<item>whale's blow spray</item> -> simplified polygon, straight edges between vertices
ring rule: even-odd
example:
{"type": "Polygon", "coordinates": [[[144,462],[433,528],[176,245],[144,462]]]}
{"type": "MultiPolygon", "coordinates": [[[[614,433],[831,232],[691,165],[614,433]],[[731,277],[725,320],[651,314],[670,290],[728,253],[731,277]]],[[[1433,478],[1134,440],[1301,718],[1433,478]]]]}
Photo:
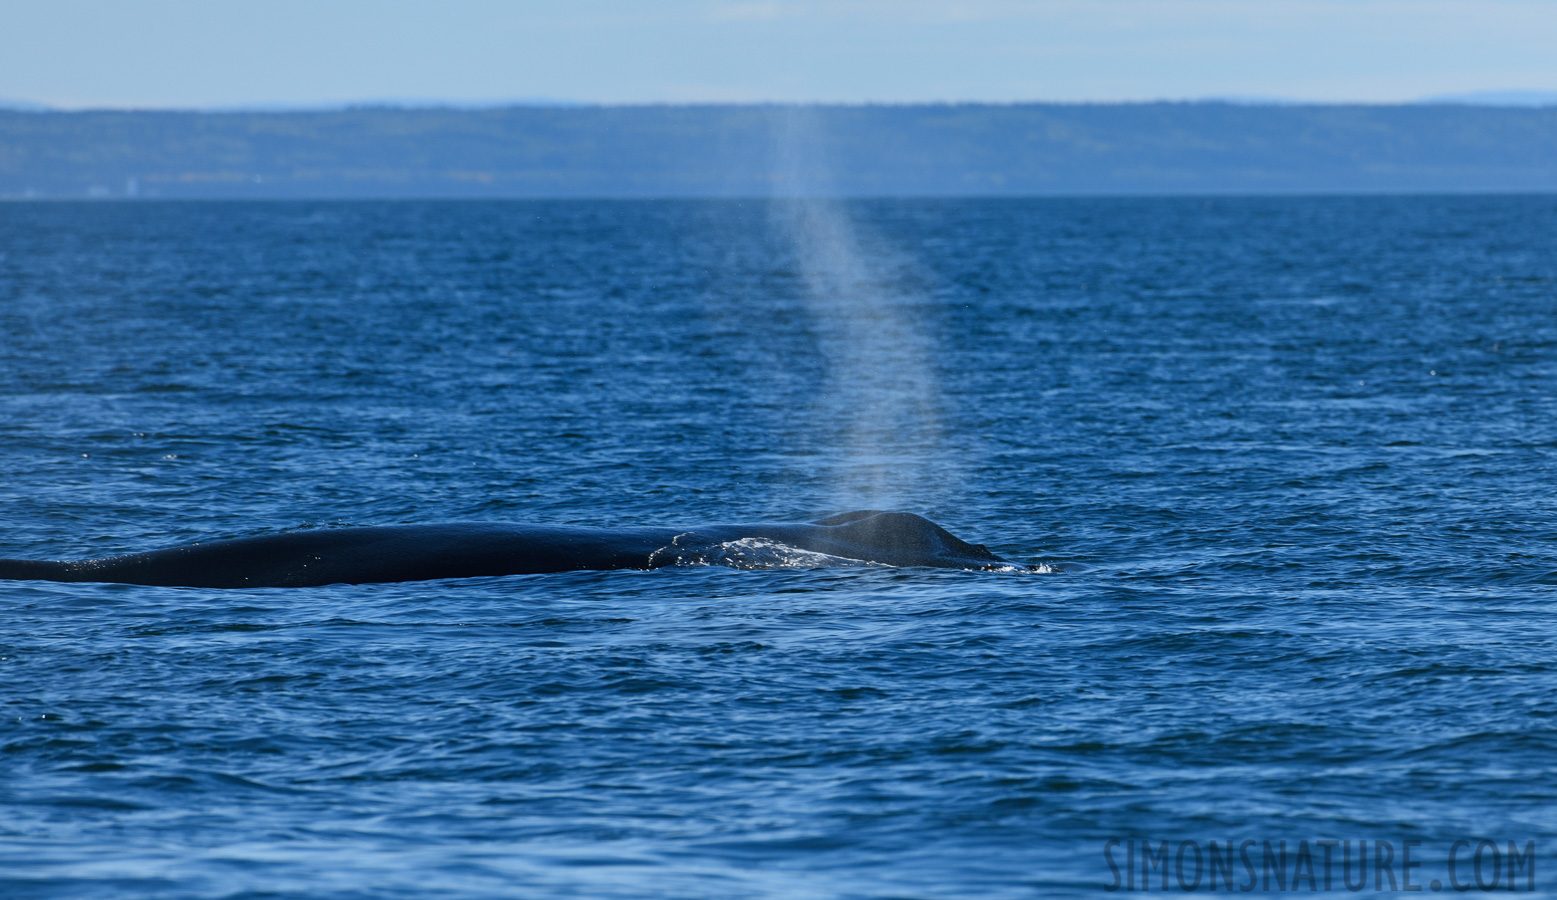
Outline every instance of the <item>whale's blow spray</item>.
{"type": "Polygon", "coordinates": [[[798,106],[780,110],[776,128],[777,180],[772,208],[774,225],[793,248],[815,333],[826,367],[826,384],[816,414],[832,464],[833,503],[838,507],[911,505],[922,498],[927,478],[944,487],[954,472],[942,451],[941,399],[935,374],[933,340],[924,323],[925,298],[911,287],[915,270],[911,261],[852,219],[845,205],[833,197],[827,178],[829,167],[820,143],[821,132],[814,111],[798,106]]]}

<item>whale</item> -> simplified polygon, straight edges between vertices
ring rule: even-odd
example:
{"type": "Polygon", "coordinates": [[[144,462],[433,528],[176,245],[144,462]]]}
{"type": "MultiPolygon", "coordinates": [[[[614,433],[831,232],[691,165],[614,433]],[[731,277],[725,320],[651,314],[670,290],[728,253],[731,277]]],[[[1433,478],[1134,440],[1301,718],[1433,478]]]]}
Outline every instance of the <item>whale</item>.
{"type": "Polygon", "coordinates": [[[921,566],[977,570],[1029,569],[997,556],[982,545],[965,542],[925,517],[905,512],[859,510],[804,523],[673,527],[594,527],[476,523],[389,525],[329,528],[210,541],[145,552],[81,560],[0,559],[0,580],[115,583],[156,586],[210,588],[291,588],[595,570],[650,569],[717,562],[733,546],[758,544],[822,556],[801,557],[819,565],[828,560],[899,567],[921,566]]]}

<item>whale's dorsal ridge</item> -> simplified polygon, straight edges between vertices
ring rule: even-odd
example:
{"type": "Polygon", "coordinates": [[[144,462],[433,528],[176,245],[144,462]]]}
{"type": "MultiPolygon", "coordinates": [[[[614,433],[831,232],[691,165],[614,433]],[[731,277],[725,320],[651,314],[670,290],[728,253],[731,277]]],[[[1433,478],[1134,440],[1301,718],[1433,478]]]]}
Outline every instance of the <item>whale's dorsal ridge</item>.
{"type": "Polygon", "coordinates": [[[859,510],[837,514],[814,521],[813,524],[825,526],[833,526],[845,524],[865,518],[882,514],[885,511],[869,509],[867,510],[859,510]]]}

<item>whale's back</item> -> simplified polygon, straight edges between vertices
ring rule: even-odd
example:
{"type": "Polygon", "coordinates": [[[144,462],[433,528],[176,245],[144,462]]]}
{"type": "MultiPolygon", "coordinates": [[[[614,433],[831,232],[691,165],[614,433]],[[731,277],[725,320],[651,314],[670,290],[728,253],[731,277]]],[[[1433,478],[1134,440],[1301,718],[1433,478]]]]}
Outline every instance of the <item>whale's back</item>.
{"type": "Polygon", "coordinates": [[[769,539],[800,550],[841,559],[895,566],[988,568],[1008,563],[981,545],[968,544],[926,518],[911,513],[860,510],[801,525],[713,526],[701,529],[548,527],[485,523],[356,527],[295,532],[199,543],[148,552],[74,561],[0,559],[0,579],[127,583],[144,585],[223,588],[320,586],[325,584],[409,581],[586,570],[660,568],[688,558],[707,559],[709,548],[749,539],[769,539]]]}
{"type": "Polygon", "coordinates": [[[815,523],[836,530],[837,539],[876,551],[880,557],[877,561],[893,565],[948,566],[998,564],[1008,562],[979,544],[972,544],[962,540],[931,520],[913,513],[871,510],[861,510],[828,517],[815,523]]]}

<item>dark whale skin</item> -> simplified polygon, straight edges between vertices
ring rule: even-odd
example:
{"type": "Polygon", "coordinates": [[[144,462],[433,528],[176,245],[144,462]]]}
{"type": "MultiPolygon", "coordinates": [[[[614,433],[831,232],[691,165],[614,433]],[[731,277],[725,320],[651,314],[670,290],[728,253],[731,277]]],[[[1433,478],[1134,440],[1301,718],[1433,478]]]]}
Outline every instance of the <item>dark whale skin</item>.
{"type": "Polygon", "coordinates": [[[593,570],[661,568],[732,541],[753,538],[772,540],[794,548],[883,565],[978,569],[1004,568],[1014,565],[978,545],[966,543],[927,519],[914,514],[865,510],[799,524],[719,525],[690,528],[646,527],[607,528],[468,523],[333,528],[199,543],[155,551],[76,561],[0,559],[0,579],[114,583],[207,588],[301,587],[593,570]]]}

